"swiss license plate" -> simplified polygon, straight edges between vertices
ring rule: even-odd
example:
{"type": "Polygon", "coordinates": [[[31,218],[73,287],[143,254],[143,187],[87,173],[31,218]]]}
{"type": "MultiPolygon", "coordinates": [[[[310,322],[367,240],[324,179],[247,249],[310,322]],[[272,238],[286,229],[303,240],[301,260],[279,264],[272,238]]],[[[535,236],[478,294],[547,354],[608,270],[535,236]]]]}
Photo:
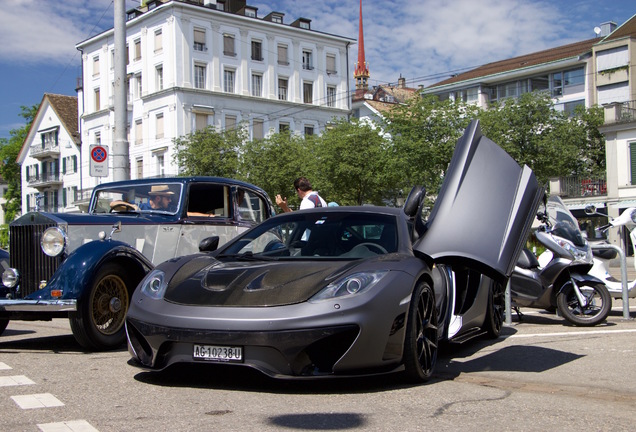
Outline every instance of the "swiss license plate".
{"type": "Polygon", "coordinates": [[[228,346],[201,345],[195,344],[193,348],[193,358],[197,360],[201,360],[223,362],[242,362],[243,358],[242,351],[242,347],[228,346]]]}

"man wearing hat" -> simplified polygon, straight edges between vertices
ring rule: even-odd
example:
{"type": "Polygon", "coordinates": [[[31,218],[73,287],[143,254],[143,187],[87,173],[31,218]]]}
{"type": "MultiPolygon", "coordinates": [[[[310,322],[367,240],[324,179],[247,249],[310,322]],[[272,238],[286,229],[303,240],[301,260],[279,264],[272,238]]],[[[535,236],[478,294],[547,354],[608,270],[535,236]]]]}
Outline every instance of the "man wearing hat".
{"type": "Polygon", "coordinates": [[[148,202],[139,204],[139,210],[163,210],[171,212],[176,211],[176,205],[172,203],[174,192],[170,190],[167,185],[153,185],[149,193],[148,192],[149,198],[148,202]]]}

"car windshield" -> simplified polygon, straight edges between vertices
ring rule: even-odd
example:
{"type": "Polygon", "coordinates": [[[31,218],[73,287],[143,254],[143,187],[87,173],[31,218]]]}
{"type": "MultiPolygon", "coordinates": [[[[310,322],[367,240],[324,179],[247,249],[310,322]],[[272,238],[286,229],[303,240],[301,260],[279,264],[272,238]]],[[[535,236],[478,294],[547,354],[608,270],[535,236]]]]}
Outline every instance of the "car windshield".
{"type": "Polygon", "coordinates": [[[357,259],[395,252],[398,250],[397,225],[395,216],[369,213],[337,212],[315,212],[299,211],[289,216],[271,219],[251,230],[219,252],[218,257],[264,258],[269,257],[291,259],[357,259]]]}
{"type": "Polygon", "coordinates": [[[112,187],[105,187],[96,191],[92,203],[90,213],[127,212],[157,213],[164,214],[176,214],[181,200],[182,186],[180,183],[150,183],[146,184],[136,183],[135,184],[123,185],[112,187]]]}

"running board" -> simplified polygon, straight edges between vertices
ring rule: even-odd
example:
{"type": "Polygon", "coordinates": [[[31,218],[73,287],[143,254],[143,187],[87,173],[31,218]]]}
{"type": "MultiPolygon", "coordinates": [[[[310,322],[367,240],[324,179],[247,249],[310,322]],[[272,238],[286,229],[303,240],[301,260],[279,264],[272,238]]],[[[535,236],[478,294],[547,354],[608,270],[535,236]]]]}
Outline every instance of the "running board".
{"type": "Polygon", "coordinates": [[[478,327],[475,327],[462,334],[450,339],[450,342],[456,343],[460,343],[460,344],[479,336],[486,334],[486,331],[478,327]]]}

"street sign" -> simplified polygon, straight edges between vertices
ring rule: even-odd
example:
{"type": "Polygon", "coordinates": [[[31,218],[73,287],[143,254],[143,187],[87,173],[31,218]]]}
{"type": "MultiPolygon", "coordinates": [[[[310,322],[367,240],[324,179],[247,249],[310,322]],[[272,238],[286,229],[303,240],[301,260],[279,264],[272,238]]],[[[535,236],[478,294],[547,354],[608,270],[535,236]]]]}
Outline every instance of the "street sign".
{"type": "Polygon", "coordinates": [[[89,175],[96,177],[104,177],[108,176],[108,146],[102,145],[90,145],[89,156],[89,175]]]}

